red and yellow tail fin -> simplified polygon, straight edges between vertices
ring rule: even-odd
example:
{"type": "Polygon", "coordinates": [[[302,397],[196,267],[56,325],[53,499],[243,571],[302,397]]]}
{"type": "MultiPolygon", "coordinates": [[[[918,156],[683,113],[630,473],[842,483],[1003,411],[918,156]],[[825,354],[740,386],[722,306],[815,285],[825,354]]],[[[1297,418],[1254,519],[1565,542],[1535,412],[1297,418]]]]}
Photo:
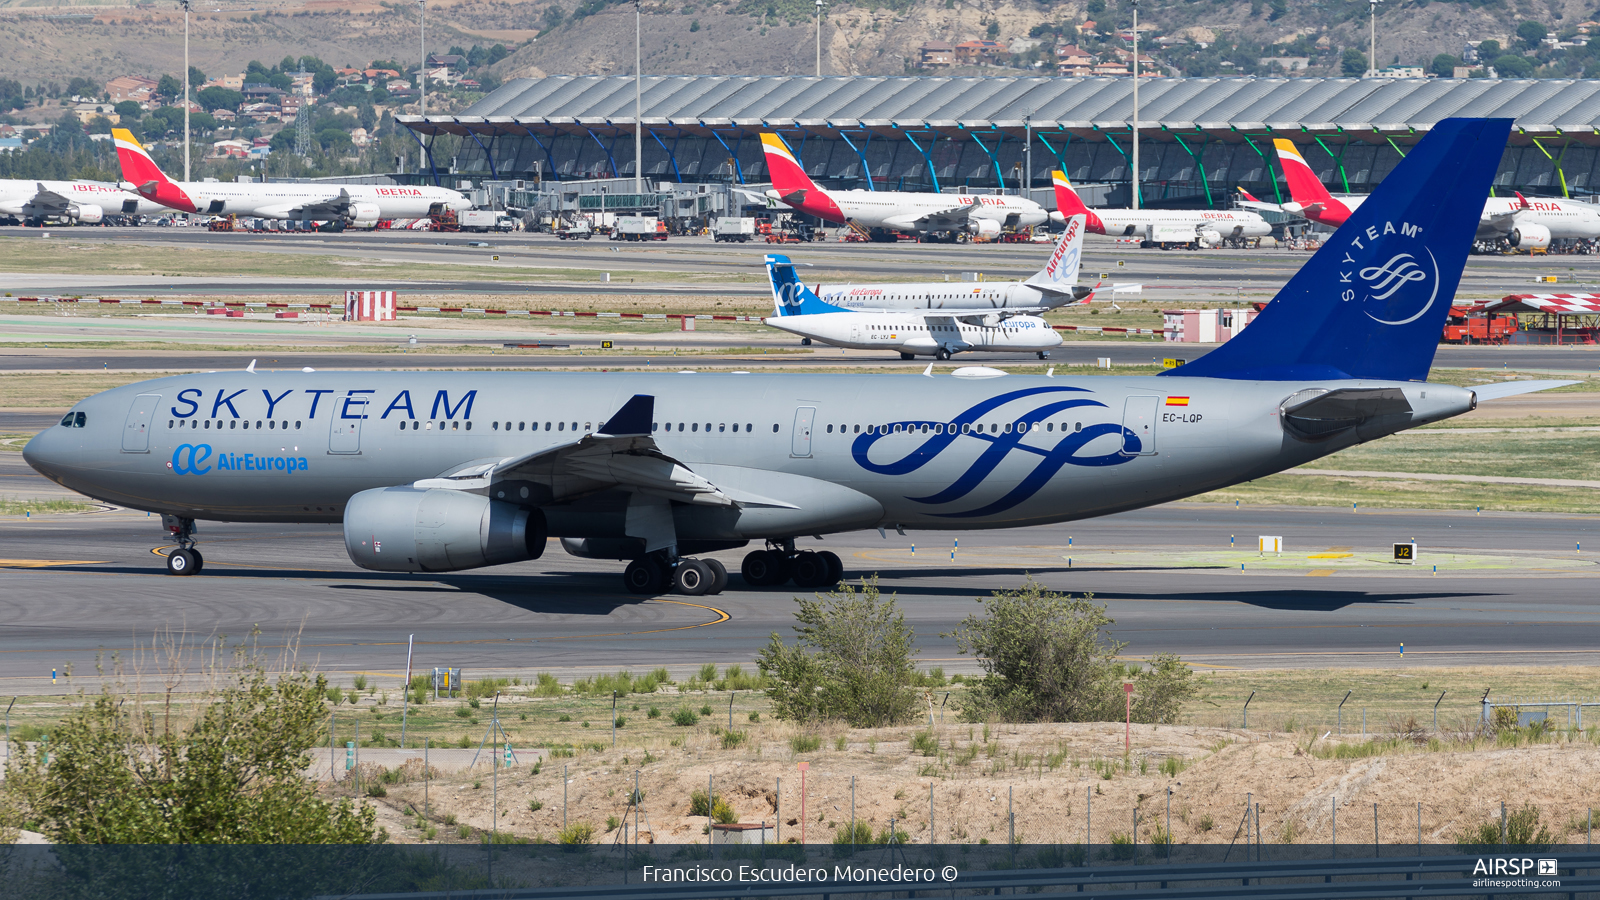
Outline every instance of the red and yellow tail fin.
{"type": "Polygon", "coordinates": [[[118,156],[124,182],[131,184],[133,190],[142,196],[171,208],[186,212],[198,212],[197,208],[179,185],[168,179],[130,130],[123,128],[114,128],[112,134],[118,156]]]}
{"type": "Polygon", "coordinates": [[[1104,225],[1096,213],[1088,209],[1071,185],[1065,173],[1058,170],[1051,173],[1059,212],[1065,217],[1080,215],[1085,217],[1088,233],[1105,234],[1104,225]]]}
{"type": "Polygon", "coordinates": [[[781,138],[777,134],[761,133],[761,139],[769,176],[776,194],[783,202],[806,213],[837,223],[846,222],[846,216],[826,191],[814,184],[781,138]]]}
{"type": "Polygon", "coordinates": [[[1351,214],[1349,208],[1331,195],[1292,142],[1281,138],[1274,141],[1292,200],[1303,208],[1309,218],[1337,226],[1351,214]]]}

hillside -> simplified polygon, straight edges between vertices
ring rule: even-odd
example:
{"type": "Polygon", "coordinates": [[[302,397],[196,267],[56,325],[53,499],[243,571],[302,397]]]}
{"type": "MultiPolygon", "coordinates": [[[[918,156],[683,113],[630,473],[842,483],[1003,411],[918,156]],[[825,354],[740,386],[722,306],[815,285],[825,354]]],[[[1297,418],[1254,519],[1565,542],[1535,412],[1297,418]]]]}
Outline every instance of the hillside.
{"type": "MultiPolygon", "coordinates": [[[[1129,23],[1128,4],[1095,0],[1043,3],[1024,0],[890,0],[884,3],[835,4],[824,23],[824,71],[829,74],[893,75],[914,71],[920,45],[927,40],[961,41],[991,36],[1006,46],[1046,26],[1100,54],[1115,48],[1067,29],[1095,16],[1104,31],[1129,23]]],[[[192,62],[206,73],[239,72],[250,59],[268,60],[310,53],[338,66],[391,58],[413,64],[418,54],[416,7],[410,3],[283,0],[250,5],[224,0],[193,16],[191,50],[192,62]]],[[[1366,4],[1326,5],[1278,0],[1225,3],[1161,1],[1140,8],[1147,37],[1180,34],[1212,45],[1203,52],[1193,44],[1162,50],[1152,41],[1144,45],[1170,73],[1221,74],[1255,70],[1258,55],[1311,56],[1314,73],[1336,71],[1343,48],[1367,49],[1366,4]]],[[[20,5],[36,0],[0,0],[0,39],[7,48],[0,75],[29,85],[84,76],[103,81],[117,75],[177,73],[182,51],[182,16],[171,9],[20,5]]],[[[624,73],[632,70],[632,5],[572,0],[434,0],[428,7],[428,49],[438,53],[453,45],[500,42],[518,50],[494,68],[497,76],[624,73]]],[[[808,74],[814,70],[813,4],[796,0],[645,0],[643,21],[645,70],[665,74],[808,74]]],[[[1510,48],[1519,21],[1541,21],[1553,37],[1583,21],[1590,12],[1576,0],[1478,4],[1414,1],[1380,7],[1378,63],[1424,64],[1440,53],[1461,54],[1465,42],[1493,38],[1510,48]]],[[[1587,57],[1587,48],[1545,51],[1534,64],[1554,64],[1548,75],[1587,57]]],[[[1038,56],[998,58],[1005,65],[1030,65],[1038,56]]]]}

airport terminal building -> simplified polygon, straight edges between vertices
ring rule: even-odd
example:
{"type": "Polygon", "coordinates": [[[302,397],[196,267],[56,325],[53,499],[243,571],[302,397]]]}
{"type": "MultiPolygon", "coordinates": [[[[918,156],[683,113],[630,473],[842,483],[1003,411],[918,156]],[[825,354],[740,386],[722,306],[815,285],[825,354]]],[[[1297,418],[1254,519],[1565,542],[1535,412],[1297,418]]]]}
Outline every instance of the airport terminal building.
{"type": "MultiPolygon", "coordinates": [[[[885,190],[1019,190],[1025,182],[1047,195],[1051,169],[1063,168],[1075,182],[1108,185],[1100,196],[1110,205],[1125,205],[1131,183],[1132,78],[661,76],[643,78],[643,173],[652,183],[761,185],[768,180],[757,134],[767,130],[781,135],[816,182],[828,187],[885,190]]],[[[1237,185],[1265,200],[1286,200],[1273,158],[1272,138],[1292,139],[1332,192],[1367,192],[1433,124],[1449,116],[1512,117],[1517,122],[1495,182],[1496,191],[1555,196],[1590,195],[1600,188],[1600,81],[1307,78],[1147,78],[1140,82],[1139,128],[1142,201],[1149,206],[1222,206],[1237,185]]],[[[569,181],[634,177],[634,81],[631,77],[560,76],[513,80],[459,115],[398,116],[424,149],[423,178],[434,181],[569,181]],[[459,151],[446,160],[433,153],[433,142],[445,133],[460,136],[459,151]]]]}

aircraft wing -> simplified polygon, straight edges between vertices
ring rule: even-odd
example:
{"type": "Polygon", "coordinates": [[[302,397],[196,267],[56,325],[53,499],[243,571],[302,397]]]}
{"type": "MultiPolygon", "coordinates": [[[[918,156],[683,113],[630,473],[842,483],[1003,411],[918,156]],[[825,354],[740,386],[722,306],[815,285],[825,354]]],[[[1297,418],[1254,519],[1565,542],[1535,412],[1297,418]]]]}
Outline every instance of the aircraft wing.
{"type": "Polygon", "coordinates": [[[979,210],[979,204],[975,202],[970,204],[952,206],[916,217],[911,223],[914,228],[926,230],[945,230],[964,227],[975,211],[979,210]]]}
{"type": "Polygon", "coordinates": [[[419,489],[451,489],[491,495],[496,485],[510,484],[533,490],[532,503],[545,504],[570,500],[615,487],[671,501],[704,506],[769,506],[796,508],[791,504],[742,491],[724,490],[661,451],[651,435],[654,396],[635,395],[595,433],[525,456],[471,461],[434,478],[417,481],[413,486],[419,489]]]}
{"type": "Polygon", "coordinates": [[[35,214],[48,215],[55,214],[66,211],[73,203],[71,199],[47,188],[42,182],[37,184],[38,191],[28,202],[28,206],[35,210],[35,214]]]}
{"type": "Polygon", "coordinates": [[[1268,211],[1279,212],[1284,211],[1283,205],[1257,200],[1237,200],[1238,207],[1262,211],[1268,211]]]}
{"type": "Polygon", "coordinates": [[[347,189],[341,189],[338,195],[320,200],[306,202],[290,208],[289,211],[293,217],[309,219],[341,216],[347,213],[352,201],[347,189]]]}

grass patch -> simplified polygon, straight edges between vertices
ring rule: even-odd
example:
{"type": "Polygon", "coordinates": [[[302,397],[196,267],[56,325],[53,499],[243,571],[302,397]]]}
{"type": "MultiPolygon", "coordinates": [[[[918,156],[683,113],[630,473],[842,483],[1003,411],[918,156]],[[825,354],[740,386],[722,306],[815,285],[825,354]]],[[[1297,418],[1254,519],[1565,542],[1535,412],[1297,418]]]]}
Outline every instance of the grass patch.
{"type": "Polygon", "coordinates": [[[22,500],[7,498],[0,498],[0,516],[25,516],[29,514],[60,514],[90,512],[99,509],[98,505],[82,501],[60,499],[40,500],[22,500]]]}
{"type": "Polygon", "coordinates": [[[1369,508],[1488,510],[1528,512],[1594,513],[1600,506],[1600,492],[1553,486],[1431,481],[1278,474],[1189,498],[1191,502],[1270,505],[1332,506],[1348,510],[1352,501],[1369,508]]]}

